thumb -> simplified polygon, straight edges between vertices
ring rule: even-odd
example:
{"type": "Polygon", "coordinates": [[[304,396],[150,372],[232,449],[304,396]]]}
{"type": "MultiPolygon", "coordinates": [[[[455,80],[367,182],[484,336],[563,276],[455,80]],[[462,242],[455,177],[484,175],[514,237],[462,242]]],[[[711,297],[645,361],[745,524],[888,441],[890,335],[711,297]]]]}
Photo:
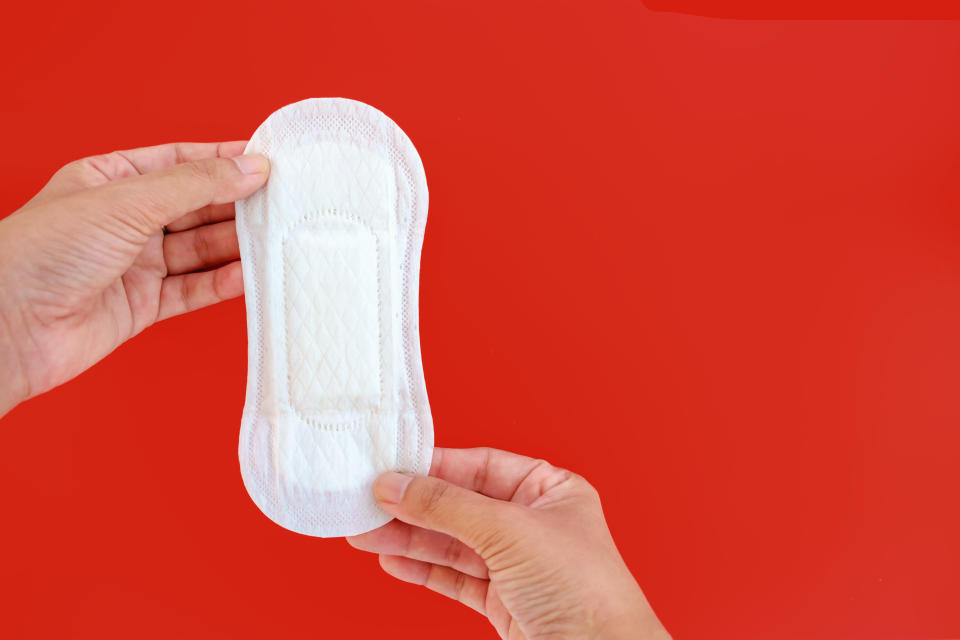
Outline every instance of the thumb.
{"type": "Polygon", "coordinates": [[[250,195],[266,182],[269,171],[269,161],[257,153],[230,158],[212,158],[178,164],[162,170],[112,182],[77,194],[81,210],[101,220],[105,216],[145,238],[158,231],[163,226],[190,212],[208,205],[232,202],[250,195]]]}
{"type": "Polygon", "coordinates": [[[517,505],[493,499],[434,477],[389,472],[380,476],[373,485],[374,496],[383,509],[397,518],[412,525],[441,532],[456,538],[483,555],[483,548],[493,538],[498,539],[513,529],[513,511],[517,505]]]}

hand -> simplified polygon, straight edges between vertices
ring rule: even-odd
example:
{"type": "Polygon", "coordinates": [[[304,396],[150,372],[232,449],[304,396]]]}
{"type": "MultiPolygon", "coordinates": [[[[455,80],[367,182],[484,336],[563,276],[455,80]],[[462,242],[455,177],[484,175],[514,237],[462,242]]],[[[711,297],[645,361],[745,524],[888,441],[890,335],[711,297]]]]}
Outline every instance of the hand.
{"type": "Polygon", "coordinates": [[[380,564],[387,573],[401,580],[418,584],[457,600],[485,615],[502,638],[512,640],[574,639],[669,638],[619,554],[606,525],[597,492],[581,477],[540,460],[492,449],[437,449],[429,477],[392,473],[383,474],[374,484],[374,495],[382,507],[397,518],[379,529],[346,539],[355,548],[380,554],[380,564]]]}
{"type": "Polygon", "coordinates": [[[173,144],[113,153],[76,161],[59,170],[42,190],[22,208],[0,222],[0,382],[0,416],[17,403],[71,379],[154,322],[242,294],[242,281],[232,202],[251,194],[265,183],[269,169],[267,159],[259,155],[242,156],[244,141],[215,144],[173,144]]]}

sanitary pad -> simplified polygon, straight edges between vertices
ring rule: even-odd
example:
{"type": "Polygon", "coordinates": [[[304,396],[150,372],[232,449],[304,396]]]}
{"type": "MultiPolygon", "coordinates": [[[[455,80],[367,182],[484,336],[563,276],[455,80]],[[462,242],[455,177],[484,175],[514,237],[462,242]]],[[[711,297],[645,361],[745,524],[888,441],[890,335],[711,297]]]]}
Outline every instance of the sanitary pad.
{"type": "Polygon", "coordinates": [[[239,443],[240,468],[247,491],[260,510],[279,525],[304,534],[329,537],[358,534],[376,528],[391,518],[376,505],[371,490],[376,475],[389,470],[427,473],[432,455],[433,430],[421,363],[418,323],[418,287],[420,254],[427,214],[428,194],[422,163],[411,141],[391,119],[367,104],[345,99],[308,99],[276,110],[253,134],[246,151],[262,153],[272,161],[267,186],[235,206],[246,298],[248,341],[248,377],[239,443]]]}

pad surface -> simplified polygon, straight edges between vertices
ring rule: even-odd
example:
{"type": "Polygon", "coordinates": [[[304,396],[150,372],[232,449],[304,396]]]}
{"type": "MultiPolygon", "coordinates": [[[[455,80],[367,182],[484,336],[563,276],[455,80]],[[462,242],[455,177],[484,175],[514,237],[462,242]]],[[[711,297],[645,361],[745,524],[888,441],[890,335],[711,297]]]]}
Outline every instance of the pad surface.
{"type": "Polygon", "coordinates": [[[248,379],[239,442],[240,469],[248,493],[263,513],[282,526],[304,534],[327,537],[358,534],[377,527],[391,519],[372,499],[372,482],[383,471],[396,470],[427,473],[432,455],[433,432],[420,355],[417,302],[420,254],[427,213],[427,189],[422,164],[410,140],[386,115],[364,103],[343,99],[309,99],[289,105],[273,113],[253,134],[246,151],[262,153],[271,160],[271,175],[264,189],[235,205],[246,297],[248,340],[248,379]]]}

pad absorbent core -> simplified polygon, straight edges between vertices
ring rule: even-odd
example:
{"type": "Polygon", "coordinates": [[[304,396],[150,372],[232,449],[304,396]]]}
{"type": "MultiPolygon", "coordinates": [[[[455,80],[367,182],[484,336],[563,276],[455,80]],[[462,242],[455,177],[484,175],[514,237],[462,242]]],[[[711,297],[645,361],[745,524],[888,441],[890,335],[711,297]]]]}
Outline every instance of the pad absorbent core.
{"type": "Polygon", "coordinates": [[[246,300],[248,343],[248,378],[239,441],[240,467],[246,490],[262,512],[282,527],[305,534],[328,537],[363,533],[391,520],[372,498],[372,483],[379,474],[389,470],[427,473],[432,455],[433,432],[420,355],[418,316],[419,263],[428,206],[428,193],[422,163],[411,141],[390,118],[366,104],[345,99],[310,99],[288,105],[273,113],[253,134],[246,151],[264,154],[272,164],[267,186],[235,206],[246,300]]]}

